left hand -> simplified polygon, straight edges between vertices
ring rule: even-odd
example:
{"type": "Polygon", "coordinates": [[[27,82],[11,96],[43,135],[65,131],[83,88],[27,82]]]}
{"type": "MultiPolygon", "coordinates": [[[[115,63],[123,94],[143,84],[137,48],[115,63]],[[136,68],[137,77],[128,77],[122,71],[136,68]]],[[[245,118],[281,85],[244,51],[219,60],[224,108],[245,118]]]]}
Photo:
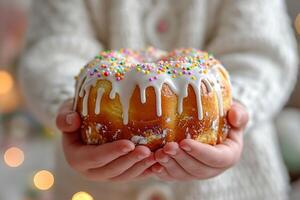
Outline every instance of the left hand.
{"type": "Polygon", "coordinates": [[[182,140],[179,144],[174,142],[166,144],[163,148],[156,151],[155,153],[155,157],[158,163],[152,166],[152,172],[156,174],[161,179],[167,181],[186,181],[203,179],[207,179],[219,175],[227,169],[235,165],[239,161],[243,147],[243,132],[248,120],[248,114],[244,106],[236,102],[234,102],[228,114],[228,120],[231,126],[231,128],[227,139],[222,144],[218,144],[214,146],[201,143],[191,139],[182,140]]]}
{"type": "Polygon", "coordinates": [[[65,157],[70,167],[87,179],[91,181],[128,181],[142,179],[152,175],[150,168],[156,161],[149,148],[142,146],[135,146],[130,140],[120,140],[100,145],[89,145],[83,144],[80,135],[81,119],[79,113],[72,111],[72,101],[68,101],[64,102],[58,112],[56,120],[57,126],[62,132],[62,144],[65,157]]]}

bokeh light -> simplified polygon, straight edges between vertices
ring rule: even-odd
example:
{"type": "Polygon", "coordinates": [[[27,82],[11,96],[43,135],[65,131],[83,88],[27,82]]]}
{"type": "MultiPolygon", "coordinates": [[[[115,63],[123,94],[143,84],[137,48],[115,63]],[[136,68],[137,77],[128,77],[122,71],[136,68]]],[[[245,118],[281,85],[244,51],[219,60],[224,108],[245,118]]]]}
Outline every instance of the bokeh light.
{"type": "Polygon", "coordinates": [[[34,182],[35,187],[39,189],[40,190],[48,190],[53,186],[54,182],[54,177],[52,173],[48,171],[44,170],[42,170],[38,172],[34,175],[33,183],[34,182]]]}
{"type": "Polygon", "coordinates": [[[6,71],[0,70],[0,95],[2,95],[6,94],[13,88],[13,84],[14,84],[12,76],[6,71]]]}
{"type": "Polygon", "coordinates": [[[85,192],[79,192],[75,194],[74,194],[72,198],[72,200],[94,200],[94,198],[89,194],[85,192]]]}
{"type": "Polygon", "coordinates": [[[24,154],[22,150],[16,147],[12,147],[8,149],[4,154],[4,160],[6,164],[10,167],[19,167],[24,161],[24,154]]]}
{"type": "Polygon", "coordinates": [[[296,18],[295,23],[296,32],[297,31],[299,35],[300,33],[300,12],[296,18]]]}

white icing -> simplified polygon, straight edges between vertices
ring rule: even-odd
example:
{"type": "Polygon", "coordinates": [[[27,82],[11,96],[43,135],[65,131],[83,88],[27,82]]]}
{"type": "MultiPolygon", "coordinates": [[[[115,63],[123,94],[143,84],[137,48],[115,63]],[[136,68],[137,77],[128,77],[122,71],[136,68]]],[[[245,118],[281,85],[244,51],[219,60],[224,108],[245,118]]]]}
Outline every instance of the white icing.
{"type": "Polygon", "coordinates": [[[147,138],[142,136],[134,135],[131,139],[131,141],[135,144],[147,144],[148,143],[147,138]]]}
{"type": "Polygon", "coordinates": [[[171,118],[169,116],[166,120],[166,124],[167,123],[171,122],[171,118]]]}
{"type": "MultiPolygon", "coordinates": [[[[75,93],[77,97],[78,94],[83,85],[83,81],[85,81],[86,77],[84,76],[79,76],[79,77],[76,83],[76,86],[75,93]]],[[[78,98],[76,97],[74,102],[73,107],[74,112],[76,109],[76,107],[78,103],[78,98]]]]}
{"type": "MultiPolygon", "coordinates": [[[[201,99],[202,94],[201,87],[201,82],[205,85],[209,93],[213,91],[216,93],[220,116],[224,116],[222,97],[222,92],[220,84],[219,69],[224,70],[221,65],[218,64],[211,67],[206,74],[202,73],[198,73],[199,69],[200,68],[190,69],[195,78],[192,80],[189,75],[184,75],[174,78],[167,74],[163,73],[158,75],[154,70],[146,74],[139,72],[134,68],[125,73],[124,77],[121,81],[117,81],[114,76],[101,77],[93,76],[89,76],[88,73],[89,68],[84,68],[85,71],[81,73],[78,79],[76,87],[76,97],[74,106],[74,110],[78,103],[78,96],[83,98],[83,103],[82,116],[88,116],[88,100],[90,93],[90,89],[95,86],[98,80],[107,80],[112,83],[112,87],[109,96],[113,100],[118,94],[122,107],[122,112],[123,122],[126,126],[128,122],[128,115],[130,100],[136,86],[140,89],[140,98],[142,103],[146,103],[146,89],[149,87],[153,87],[156,95],[156,108],[157,116],[162,116],[161,93],[163,85],[167,84],[170,88],[178,97],[178,113],[181,114],[183,110],[183,99],[188,96],[188,86],[191,85],[194,91],[196,97],[198,118],[199,120],[203,119],[203,107],[201,99]],[[154,76],[156,76],[155,81],[147,81],[154,76]]],[[[101,99],[104,92],[104,88],[99,88],[97,91],[97,96],[95,110],[95,114],[100,114],[100,109],[101,99]]],[[[187,64],[180,61],[169,61],[172,62],[177,62],[181,65],[187,64]]],[[[134,63],[138,63],[139,62],[132,57],[131,62],[134,63]]],[[[110,63],[104,60],[99,63],[102,64],[108,64],[110,63]]],[[[155,68],[158,64],[151,63],[155,68]]]]}
{"type": "Polygon", "coordinates": [[[96,131],[99,133],[103,125],[99,123],[97,123],[96,126],[96,131]]]}
{"type": "Polygon", "coordinates": [[[206,87],[208,92],[208,93],[212,92],[212,88],[213,89],[210,83],[207,79],[202,79],[202,81],[206,87]]]}
{"type": "MultiPolygon", "coordinates": [[[[223,102],[222,93],[220,82],[221,81],[219,75],[218,75],[214,77],[215,79],[215,89],[214,87],[217,97],[218,101],[218,105],[219,111],[220,116],[224,116],[223,102]]],[[[212,69],[213,73],[213,74],[217,74],[218,72],[217,73],[217,68],[215,67],[212,69]]],[[[223,67],[219,65],[217,65],[218,69],[220,69],[224,71],[223,67]]]]}
{"type": "Polygon", "coordinates": [[[91,86],[89,85],[87,85],[84,90],[86,91],[85,94],[85,95],[83,99],[83,109],[82,113],[85,117],[88,113],[88,100],[91,86]]]}
{"type": "Polygon", "coordinates": [[[160,116],[162,115],[162,111],[161,98],[161,92],[162,86],[160,87],[155,87],[156,99],[156,104],[157,116],[161,117],[160,116]]]}
{"type": "Polygon", "coordinates": [[[141,101],[143,104],[146,103],[146,88],[140,88],[141,101]]]}
{"type": "MultiPolygon", "coordinates": [[[[87,116],[88,114],[88,101],[91,87],[96,85],[97,81],[97,79],[85,79],[85,81],[84,81],[80,91],[79,94],[80,97],[83,97],[83,107],[82,114],[83,116],[87,116]]],[[[76,101],[78,101],[77,99],[76,101]]]]}
{"type": "Polygon", "coordinates": [[[213,120],[211,124],[211,128],[213,131],[217,131],[218,129],[218,120],[216,119],[214,120],[213,120]]]}
{"type": "Polygon", "coordinates": [[[188,95],[188,82],[182,78],[180,78],[177,82],[177,88],[178,88],[176,92],[176,93],[178,97],[178,112],[180,115],[183,111],[183,99],[187,97],[188,95]],[[180,88],[182,85],[183,87],[180,90],[180,88]]]}
{"type": "Polygon", "coordinates": [[[203,110],[202,106],[201,93],[201,82],[196,82],[198,83],[193,83],[191,84],[194,90],[196,98],[197,105],[198,115],[198,119],[201,120],[203,119],[203,110]]]}
{"type": "Polygon", "coordinates": [[[99,88],[97,91],[96,105],[95,108],[95,114],[100,114],[100,110],[101,100],[103,95],[105,91],[103,88],[99,88]]]}
{"type": "Polygon", "coordinates": [[[226,135],[227,135],[230,129],[230,126],[225,122],[222,129],[222,133],[226,135]]]}

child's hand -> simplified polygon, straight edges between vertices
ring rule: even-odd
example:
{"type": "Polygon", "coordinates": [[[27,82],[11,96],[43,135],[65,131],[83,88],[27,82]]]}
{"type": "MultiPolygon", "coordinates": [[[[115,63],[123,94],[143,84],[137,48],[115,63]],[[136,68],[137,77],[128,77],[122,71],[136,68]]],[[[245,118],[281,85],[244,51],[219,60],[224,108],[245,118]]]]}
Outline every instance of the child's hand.
{"type": "Polygon", "coordinates": [[[82,143],[79,130],[81,122],[79,114],[73,111],[72,110],[72,102],[67,100],[60,109],[56,120],[57,126],[63,133],[63,147],[65,156],[70,166],[78,172],[82,174],[90,180],[100,181],[103,180],[126,180],[126,181],[145,177],[152,174],[151,170],[149,168],[156,162],[149,148],[142,146],[135,147],[135,146],[130,140],[121,140],[111,143],[100,145],[86,145],[82,143]]]}
{"type": "Polygon", "coordinates": [[[159,163],[152,166],[152,171],[160,178],[164,180],[171,181],[178,180],[183,181],[199,179],[205,179],[216,176],[220,174],[237,163],[240,157],[243,147],[243,131],[248,121],[248,114],[245,108],[240,104],[235,102],[228,114],[228,120],[232,127],[227,138],[224,143],[213,146],[201,143],[191,139],[185,139],[178,144],[174,142],[166,144],[163,148],[156,151],[154,156],[159,163]]]}

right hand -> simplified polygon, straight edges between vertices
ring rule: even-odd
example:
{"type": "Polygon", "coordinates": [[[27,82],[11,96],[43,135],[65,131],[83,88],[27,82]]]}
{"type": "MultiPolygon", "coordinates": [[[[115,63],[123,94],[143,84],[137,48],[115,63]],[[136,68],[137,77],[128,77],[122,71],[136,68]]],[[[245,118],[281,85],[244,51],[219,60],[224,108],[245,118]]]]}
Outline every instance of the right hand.
{"type": "Polygon", "coordinates": [[[62,131],[63,139],[63,148],[66,160],[74,170],[84,175],[87,179],[95,181],[103,181],[107,180],[118,181],[128,181],[143,178],[152,175],[150,168],[156,163],[155,159],[149,148],[144,146],[136,146],[129,140],[120,140],[110,143],[99,145],[84,145],[80,136],[80,131],[81,119],[79,114],[72,110],[72,101],[65,101],[59,110],[56,120],[57,127],[62,131]]]}

